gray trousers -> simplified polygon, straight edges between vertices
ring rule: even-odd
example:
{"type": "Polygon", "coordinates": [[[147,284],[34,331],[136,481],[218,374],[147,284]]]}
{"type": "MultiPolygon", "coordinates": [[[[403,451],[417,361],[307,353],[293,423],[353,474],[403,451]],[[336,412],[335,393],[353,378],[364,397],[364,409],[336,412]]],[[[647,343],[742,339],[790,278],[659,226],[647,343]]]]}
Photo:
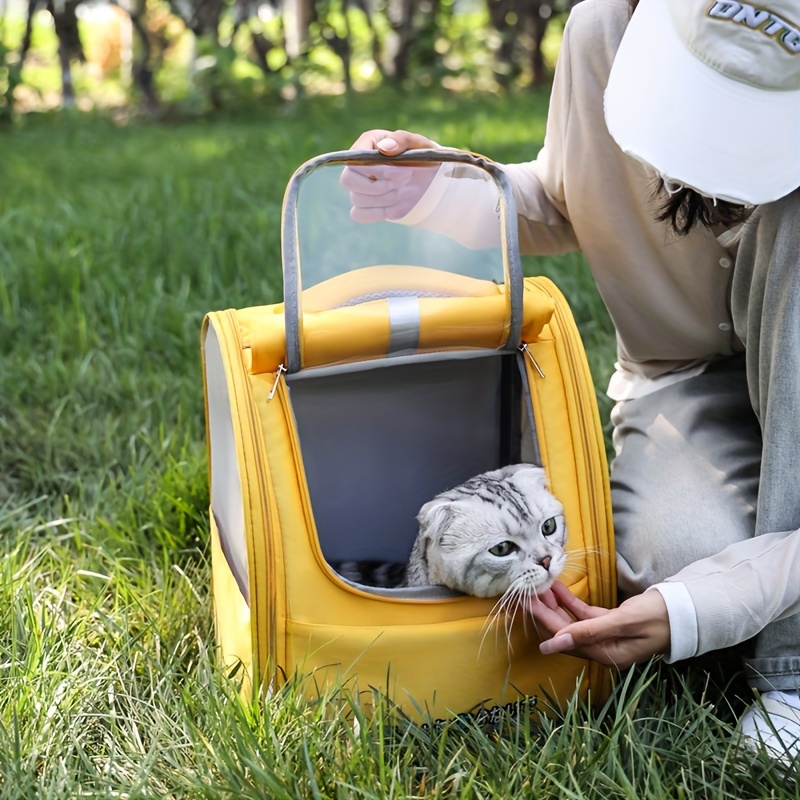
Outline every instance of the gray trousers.
{"type": "MultiPolygon", "coordinates": [[[[785,198],[757,209],[745,225],[732,277],[731,308],[735,331],[746,347],[743,355],[718,359],[703,373],[639,398],[618,403],[612,413],[616,454],[610,474],[621,594],[630,595],[673,575],[688,564],[714,554],[730,544],[765,533],[800,529],[800,190],[785,198]]],[[[750,684],[759,689],[797,689],[800,684],[800,614],[767,625],[750,645],[751,653],[744,661],[750,684]]]]}

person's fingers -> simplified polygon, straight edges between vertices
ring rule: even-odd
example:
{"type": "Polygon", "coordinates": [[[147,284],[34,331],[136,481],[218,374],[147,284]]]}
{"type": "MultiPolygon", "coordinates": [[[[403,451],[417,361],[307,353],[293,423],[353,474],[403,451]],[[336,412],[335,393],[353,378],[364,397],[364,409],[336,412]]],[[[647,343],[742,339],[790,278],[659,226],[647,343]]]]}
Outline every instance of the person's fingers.
{"type": "Polygon", "coordinates": [[[575,644],[574,640],[570,634],[567,633],[563,634],[558,634],[540,643],[540,652],[546,655],[571,651],[575,648],[575,644]]]}
{"type": "Polygon", "coordinates": [[[397,190],[408,184],[411,180],[411,169],[403,167],[381,166],[370,166],[354,167],[348,166],[343,171],[340,178],[340,184],[349,191],[362,195],[372,195],[379,196],[391,190],[397,190]]]}
{"type": "Polygon", "coordinates": [[[398,130],[381,137],[376,143],[376,148],[382,153],[386,155],[398,155],[408,150],[415,149],[435,149],[439,147],[433,140],[419,134],[403,130],[398,130]]]}
{"type": "Polygon", "coordinates": [[[347,166],[342,172],[340,179],[340,183],[346,190],[360,194],[379,194],[385,190],[384,182],[380,181],[375,173],[374,169],[347,166]]]}
{"type": "Polygon", "coordinates": [[[566,626],[573,622],[573,619],[560,608],[551,608],[546,605],[538,598],[533,598],[529,603],[528,610],[535,622],[541,624],[547,633],[551,636],[560,631],[566,626]]]}
{"type": "Polygon", "coordinates": [[[378,150],[385,155],[397,155],[410,149],[427,149],[440,147],[432,140],[419,134],[403,130],[390,131],[383,129],[374,129],[361,134],[350,148],[355,150],[362,149],[378,150]]]}
{"type": "MultiPolygon", "coordinates": [[[[587,636],[585,631],[572,629],[561,633],[555,639],[564,644],[564,648],[556,652],[567,652],[572,655],[593,660],[606,666],[624,669],[642,661],[646,661],[654,655],[651,645],[647,640],[635,638],[611,638],[587,636]],[[565,647],[570,639],[574,642],[572,648],[565,647]],[[594,643],[589,643],[589,638],[595,638],[594,643]]],[[[585,623],[576,623],[577,626],[585,623]]]]}
{"type": "MultiPolygon", "coordinates": [[[[384,164],[347,166],[340,175],[340,184],[350,193],[351,203],[350,217],[356,222],[367,223],[400,219],[410,211],[424,193],[436,174],[436,169],[421,169],[404,165],[396,166],[384,164]]],[[[426,137],[403,130],[389,131],[382,129],[374,129],[364,133],[353,143],[352,150],[366,149],[377,150],[386,156],[399,155],[409,149],[438,148],[437,144],[426,137]]]]}
{"type": "Polygon", "coordinates": [[[635,649],[639,644],[635,640],[631,643],[613,638],[606,638],[594,629],[587,630],[587,626],[595,620],[588,620],[571,624],[555,632],[552,637],[541,642],[539,646],[540,652],[546,655],[562,653],[593,660],[608,666],[627,667],[636,660],[626,651],[635,649]]]}
{"type": "MultiPolygon", "coordinates": [[[[614,663],[614,655],[608,653],[607,642],[602,641],[600,645],[595,645],[597,635],[586,631],[583,626],[598,619],[590,617],[588,621],[577,622],[560,601],[562,597],[575,598],[566,587],[562,587],[563,591],[555,588],[555,583],[548,600],[548,593],[543,593],[542,597],[531,600],[528,608],[536,623],[542,626],[549,636],[540,643],[540,651],[544,654],[567,653],[578,657],[591,658],[607,665],[614,663]],[[573,633],[578,630],[578,637],[573,633]]],[[[585,604],[580,605],[595,610],[585,604]]],[[[598,609],[606,613],[606,609],[598,609]]]]}
{"type": "Polygon", "coordinates": [[[544,605],[553,610],[558,610],[559,604],[551,589],[546,590],[546,591],[538,593],[538,598],[544,605]]]}
{"type": "Polygon", "coordinates": [[[664,601],[659,592],[649,591],[626,600],[619,608],[607,611],[604,615],[592,617],[574,622],[555,632],[549,643],[542,643],[539,648],[545,653],[562,652],[591,659],[610,666],[623,668],[669,651],[670,632],[668,615],[664,601]]]}
{"type": "Polygon", "coordinates": [[[565,608],[575,619],[586,619],[604,615],[608,613],[608,609],[589,605],[578,598],[562,583],[556,581],[550,589],[561,607],[565,608]]]}
{"type": "Polygon", "coordinates": [[[351,202],[353,206],[361,208],[382,208],[393,207],[397,202],[398,196],[398,192],[394,190],[389,190],[379,195],[365,194],[351,192],[351,202]]]}
{"type": "Polygon", "coordinates": [[[618,613],[605,616],[585,619],[572,624],[561,633],[570,633],[577,647],[590,646],[602,641],[605,642],[616,639],[625,635],[630,636],[631,634],[624,622],[620,624],[618,613]]]}
{"type": "Polygon", "coordinates": [[[391,135],[391,131],[383,129],[375,129],[363,132],[355,141],[352,145],[350,149],[355,150],[377,150],[377,142],[391,135]]]}
{"type": "Polygon", "coordinates": [[[409,169],[394,167],[373,166],[353,167],[347,166],[340,175],[340,184],[350,193],[351,205],[351,217],[355,222],[368,223],[382,221],[390,217],[389,210],[397,205],[400,191],[410,180],[409,169]]]}
{"type": "Polygon", "coordinates": [[[356,222],[364,224],[368,224],[385,221],[387,218],[387,211],[385,207],[381,207],[365,208],[353,205],[350,211],[350,217],[356,222]]]}

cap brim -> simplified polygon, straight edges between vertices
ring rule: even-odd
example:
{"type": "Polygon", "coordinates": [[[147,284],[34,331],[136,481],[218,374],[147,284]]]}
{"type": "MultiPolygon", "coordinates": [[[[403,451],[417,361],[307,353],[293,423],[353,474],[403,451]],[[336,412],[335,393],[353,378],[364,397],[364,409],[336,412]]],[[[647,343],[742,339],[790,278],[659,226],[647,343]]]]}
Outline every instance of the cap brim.
{"type": "Polygon", "coordinates": [[[666,0],[642,0],[634,13],[616,55],[605,95],[605,114],[608,130],[624,152],[650,165],[665,178],[715,198],[750,204],[770,202],[786,195],[800,185],[800,91],[768,91],[727,78],[695,57],[685,46],[675,29],[666,0]]]}

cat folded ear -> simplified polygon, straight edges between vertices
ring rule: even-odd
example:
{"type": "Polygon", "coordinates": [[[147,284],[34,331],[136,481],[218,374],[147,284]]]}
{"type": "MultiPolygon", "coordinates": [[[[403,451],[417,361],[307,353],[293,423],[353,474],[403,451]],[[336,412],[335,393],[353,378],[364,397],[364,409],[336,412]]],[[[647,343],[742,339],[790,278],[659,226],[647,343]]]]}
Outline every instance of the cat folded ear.
{"type": "Polygon", "coordinates": [[[420,535],[433,538],[450,524],[454,516],[452,505],[449,501],[434,499],[423,505],[417,517],[420,527],[420,535]]]}
{"type": "Polygon", "coordinates": [[[504,475],[509,476],[523,470],[532,469],[539,469],[535,465],[527,463],[520,463],[503,466],[495,471],[504,475]]]}
{"type": "Polygon", "coordinates": [[[543,467],[529,463],[519,463],[502,467],[487,474],[488,475],[504,478],[505,477],[510,477],[519,473],[529,472],[533,475],[542,476],[546,475],[543,467]]]}
{"type": "Polygon", "coordinates": [[[549,482],[544,468],[533,464],[518,464],[503,468],[508,476],[514,475],[523,480],[530,485],[538,485],[547,488],[549,482]]]}

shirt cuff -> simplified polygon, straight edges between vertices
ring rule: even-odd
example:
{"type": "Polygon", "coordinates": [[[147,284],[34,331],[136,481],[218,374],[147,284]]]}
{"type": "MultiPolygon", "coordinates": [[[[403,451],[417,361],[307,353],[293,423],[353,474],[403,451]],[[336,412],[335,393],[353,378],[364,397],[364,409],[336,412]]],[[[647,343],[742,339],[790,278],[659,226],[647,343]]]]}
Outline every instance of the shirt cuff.
{"type": "Polygon", "coordinates": [[[672,663],[695,656],[699,645],[697,617],[695,606],[691,596],[685,584],[681,582],[669,582],[654,585],[648,590],[657,590],[661,595],[667,608],[670,631],[670,652],[665,658],[666,663],[672,663]]]}
{"type": "Polygon", "coordinates": [[[429,218],[441,204],[449,184],[448,179],[452,173],[450,161],[439,165],[436,174],[423,194],[412,208],[402,217],[390,221],[407,226],[419,226],[429,218]]]}

